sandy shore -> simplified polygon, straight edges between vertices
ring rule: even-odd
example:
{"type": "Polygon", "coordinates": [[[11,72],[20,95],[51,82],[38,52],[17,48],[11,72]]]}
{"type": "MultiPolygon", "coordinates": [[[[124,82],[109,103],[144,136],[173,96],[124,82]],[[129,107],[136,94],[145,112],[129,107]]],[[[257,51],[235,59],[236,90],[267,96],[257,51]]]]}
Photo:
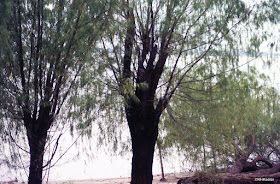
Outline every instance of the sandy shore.
{"type": "MultiPolygon", "coordinates": [[[[82,180],[77,180],[59,181],[51,181],[47,183],[49,184],[129,184],[130,182],[130,178],[110,178],[108,179],[100,179],[82,180]]],[[[165,175],[166,181],[160,181],[161,177],[161,175],[154,175],[154,177],[153,184],[177,184],[177,182],[180,178],[189,176],[192,174],[190,173],[178,173],[174,174],[167,174],[165,175]]],[[[11,181],[7,182],[0,182],[0,184],[23,184],[23,182],[18,182],[11,181]]],[[[44,184],[46,184],[45,181],[44,184]]]]}
{"type": "MultiPolygon", "coordinates": [[[[61,181],[49,182],[49,184],[129,184],[130,182],[130,178],[111,178],[109,179],[103,179],[85,180],[81,180],[65,181],[61,181]]],[[[186,173],[178,173],[174,174],[167,174],[165,175],[166,181],[160,181],[161,177],[161,175],[154,175],[154,177],[153,184],[177,184],[177,183],[180,178],[190,176],[190,174],[186,173]]]]}

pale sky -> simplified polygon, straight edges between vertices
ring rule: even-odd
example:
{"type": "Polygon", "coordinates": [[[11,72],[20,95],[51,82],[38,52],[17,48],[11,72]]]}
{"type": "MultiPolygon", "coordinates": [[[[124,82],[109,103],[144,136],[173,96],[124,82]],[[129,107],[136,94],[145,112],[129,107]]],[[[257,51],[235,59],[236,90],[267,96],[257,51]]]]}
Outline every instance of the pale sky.
{"type": "MultiPolygon", "coordinates": [[[[71,147],[69,151],[57,164],[57,165],[50,170],[49,180],[68,180],[87,179],[108,178],[129,177],[131,172],[131,162],[132,154],[133,153],[129,152],[122,156],[110,153],[106,147],[102,146],[98,149],[96,145],[92,145],[92,151],[87,150],[91,157],[87,157],[86,151],[82,149],[90,144],[96,144],[96,140],[93,138],[90,143],[87,139],[83,140],[83,145],[79,143],[79,145],[71,147]],[[78,154],[78,150],[80,150],[79,157],[75,156],[78,154]]],[[[166,173],[173,173],[177,172],[184,171],[184,169],[190,169],[186,165],[182,165],[181,157],[174,151],[173,156],[168,157],[163,159],[164,165],[164,169],[166,173]]],[[[0,167],[0,181],[4,181],[13,180],[17,177],[18,181],[27,181],[27,177],[23,169],[16,174],[12,171],[5,167],[0,167]]],[[[72,138],[69,134],[65,134],[61,139],[59,145],[60,147],[55,156],[54,161],[74,142],[75,138],[72,138]]],[[[154,174],[161,174],[158,152],[156,149],[155,153],[153,171],[154,174]]],[[[123,134],[129,135],[128,128],[126,125],[123,130],[123,134]]]]}

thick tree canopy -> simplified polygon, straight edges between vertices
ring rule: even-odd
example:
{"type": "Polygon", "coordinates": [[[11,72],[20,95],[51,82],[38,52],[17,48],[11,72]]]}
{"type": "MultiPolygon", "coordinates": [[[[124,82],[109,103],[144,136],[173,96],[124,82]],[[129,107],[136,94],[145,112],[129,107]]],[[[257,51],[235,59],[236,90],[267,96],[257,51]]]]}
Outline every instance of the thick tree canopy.
{"type": "Polygon", "coordinates": [[[115,82],[115,86],[124,99],[125,111],[132,140],[133,158],[132,163],[132,183],[152,183],[152,167],[154,148],[158,133],[158,127],[160,116],[180,86],[185,83],[190,83],[195,80],[205,80],[197,78],[197,73],[206,71],[210,66],[213,70],[204,75],[205,78],[211,78],[216,74],[238,66],[240,54],[248,54],[256,56],[260,45],[267,37],[258,30],[267,21],[276,22],[278,14],[277,3],[262,1],[257,2],[208,0],[199,1],[183,0],[170,1],[166,0],[155,1],[151,0],[131,1],[120,1],[120,6],[115,10],[114,18],[116,23],[106,31],[107,35],[103,39],[103,50],[101,57],[108,61],[111,71],[111,77],[115,82]],[[260,11],[261,6],[265,12],[260,11]]]}
{"type": "Polygon", "coordinates": [[[272,151],[272,147],[267,144],[267,139],[271,140],[271,144],[277,144],[279,135],[272,133],[271,128],[277,126],[279,120],[279,99],[277,91],[272,87],[266,86],[267,78],[263,75],[259,75],[254,68],[250,68],[249,73],[240,71],[227,72],[227,74],[198,84],[194,83],[181,86],[179,90],[179,95],[175,97],[168,108],[168,114],[171,116],[165,120],[166,133],[166,146],[179,145],[180,150],[185,153],[190,160],[194,162],[197,168],[208,169],[209,167],[215,170],[222,167],[228,167],[234,163],[240,156],[248,153],[246,160],[252,153],[278,162],[277,152],[272,151]],[[189,98],[182,98],[187,94],[189,98]]]}
{"type": "MultiPolygon", "coordinates": [[[[18,0],[13,1],[4,0],[0,1],[0,31],[1,35],[0,56],[0,115],[1,121],[0,130],[7,133],[0,135],[13,137],[18,134],[13,130],[26,131],[30,150],[30,169],[29,183],[42,183],[42,167],[49,163],[43,159],[44,151],[49,129],[53,126],[67,101],[80,103],[81,107],[79,112],[72,106],[66,110],[71,111],[72,117],[78,117],[80,112],[84,110],[88,112],[94,107],[92,97],[87,95],[90,86],[98,88],[102,99],[106,88],[108,94],[112,96],[116,93],[121,96],[131,136],[133,156],[132,161],[132,184],[151,184],[154,149],[158,134],[159,121],[162,114],[174,96],[180,95],[184,98],[191,97],[190,91],[180,92],[184,87],[192,87],[193,82],[202,82],[197,86],[210,87],[204,84],[207,79],[215,80],[214,76],[234,69],[240,64],[239,59],[240,55],[258,56],[260,45],[270,37],[269,29],[263,32],[263,28],[279,21],[279,1],[206,0],[119,0],[97,1],[87,0],[59,1],[43,0],[24,1],[18,0]],[[102,70],[104,75],[97,77],[108,86],[101,86],[86,85],[88,79],[94,79],[96,68],[102,70]],[[79,101],[79,98],[67,98],[72,94],[89,97],[84,101],[79,101]],[[97,56],[99,63],[95,63],[97,56]],[[83,87],[79,92],[78,87],[83,87]]],[[[217,113],[213,110],[216,105],[226,105],[221,102],[217,104],[209,104],[208,108],[197,108],[197,111],[202,112],[205,120],[215,118],[211,113],[217,113]]],[[[250,107],[257,103],[257,98],[250,96],[246,91],[233,97],[241,104],[242,94],[254,100],[243,103],[249,103],[250,107]]],[[[101,105],[105,109],[106,104],[117,105],[120,98],[112,98],[101,105]]],[[[239,115],[232,122],[242,119],[242,113],[238,114],[238,109],[233,106],[233,112],[239,115]]],[[[230,82],[236,86],[237,81],[243,79],[241,74],[232,77],[238,80],[230,82]]],[[[225,93],[223,99],[231,102],[229,96],[225,93]]],[[[254,114],[248,118],[255,119],[254,114]]],[[[244,119],[244,127],[248,120],[244,119]]],[[[251,111],[245,108],[246,113],[251,111]]],[[[85,122],[81,127],[87,126],[85,122]]],[[[273,47],[274,42],[269,44],[273,47]]]]}
{"type": "Polygon", "coordinates": [[[29,183],[35,184],[42,183],[42,168],[47,166],[51,162],[43,160],[44,150],[50,127],[57,123],[58,117],[61,113],[63,106],[74,89],[77,89],[81,83],[78,83],[82,77],[80,74],[83,69],[89,66],[89,62],[94,63],[95,46],[99,35],[105,27],[107,22],[107,17],[110,11],[111,1],[86,1],[88,0],[68,1],[61,0],[57,1],[42,0],[34,1],[9,1],[5,0],[0,3],[1,14],[0,29],[1,34],[0,59],[0,106],[1,122],[0,126],[2,131],[1,136],[6,136],[15,140],[21,136],[17,133],[22,131],[27,134],[30,158],[29,175],[29,183]]]}

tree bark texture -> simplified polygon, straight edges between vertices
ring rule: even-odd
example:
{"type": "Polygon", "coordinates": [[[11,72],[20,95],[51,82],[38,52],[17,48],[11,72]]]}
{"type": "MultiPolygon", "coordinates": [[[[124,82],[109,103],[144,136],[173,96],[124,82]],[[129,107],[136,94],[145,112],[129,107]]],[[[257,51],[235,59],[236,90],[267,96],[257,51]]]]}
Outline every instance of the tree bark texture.
{"type": "Polygon", "coordinates": [[[44,148],[46,141],[46,137],[33,137],[31,141],[29,142],[30,150],[30,164],[29,171],[28,184],[41,184],[42,182],[43,163],[44,149],[44,148]],[[37,138],[39,139],[36,139],[37,138]]]}
{"type": "Polygon", "coordinates": [[[143,134],[143,135],[135,135],[132,141],[133,154],[132,163],[132,177],[131,184],[138,184],[143,183],[148,184],[152,184],[153,177],[152,172],[153,159],[156,135],[147,135],[143,134]]]}
{"type": "Polygon", "coordinates": [[[131,135],[132,141],[132,146],[133,154],[132,163],[131,184],[152,184],[153,177],[152,172],[153,161],[155,146],[158,134],[158,127],[159,119],[156,114],[156,111],[153,110],[147,111],[141,108],[141,103],[133,107],[127,109],[127,117],[131,135]]]}
{"type": "Polygon", "coordinates": [[[50,107],[40,107],[40,110],[39,115],[37,120],[31,118],[26,115],[25,121],[25,125],[27,132],[28,141],[30,150],[30,162],[29,171],[28,184],[41,184],[42,182],[42,176],[44,160],[43,160],[45,148],[45,146],[47,138],[47,133],[49,128],[52,123],[52,117],[49,112],[50,112],[50,107]]]}

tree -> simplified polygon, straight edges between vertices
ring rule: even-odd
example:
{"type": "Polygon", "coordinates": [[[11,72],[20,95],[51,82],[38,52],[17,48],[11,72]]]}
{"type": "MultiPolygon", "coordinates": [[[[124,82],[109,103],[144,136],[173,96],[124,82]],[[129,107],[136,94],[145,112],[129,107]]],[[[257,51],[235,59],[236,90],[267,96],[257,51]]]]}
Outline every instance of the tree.
{"type": "Polygon", "coordinates": [[[159,153],[160,164],[161,168],[161,172],[162,178],[161,177],[160,181],[167,181],[164,175],[163,159],[162,152],[162,141],[158,139],[157,142],[157,146],[159,153]]]}
{"type": "MultiPolygon", "coordinates": [[[[265,133],[269,135],[268,129],[273,121],[278,118],[277,107],[275,102],[278,100],[277,95],[273,95],[276,89],[265,86],[266,77],[258,74],[255,70],[251,68],[249,73],[238,71],[227,72],[226,76],[217,77],[202,84],[187,84],[180,87],[179,94],[169,106],[168,111],[171,117],[170,120],[166,118],[165,125],[167,133],[166,139],[172,143],[178,144],[182,151],[188,152],[192,159],[202,165],[205,171],[209,165],[215,170],[219,167],[227,167],[230,160],[231,162],[243,155],[246,159],[256,150],[255,145],[264,141],[263,137],[265,133]],[[182,100],[182,96],[186,93],[190,95],[188,99],[182,100]],[[202,161],[195,159],[195,156],[202,160],[202,161]],[[274,109],[272,113],[272,105],[274,109]],[[264,81],[260,83],[257,81],[264,81]]],[[[261,149],[267,149],[267,146],[263,145],[261,149]]]]}
{"type": "MultiPolygon", "coordinates": [[[[167,134],[166,139],[170,142],[178,146],[181,151],[191,156],[191,161],[196,162],[204,171],[208,171],[210,166],[211,171],[215,172],[228,171],[231,173],[241,175],[230,175],[225,177],[218,174],[212,177],[213,180],[220,181],[225,180],[225,183],[229,183],[250,182],[254,180],[253,176],[261,178],[270,174],[279,176],[279,158],[277,159],[277,155],[267,142],[268,138],[272,144],[277,144],[278,140],[264,137],[278,136],[273,132],[279,130],[276,128],[279,121],[279,99],[277,90],[273,87],[267,86],[268,78],[262,74],[258,74],[253,68],[249,67],[248,72],[236,70],[208,81],[203,86],[201,83],[195,84],[187,84],[180,87],[180,97],[174,98],[168,110],[172,118],[165,123],[167,134]],[[185,93],[191,94],[188,99],[183,101],[182,97],[185,93]],[[245,176],[244,172],[256,172],[251,176],[245,176]],[[195,94],[190,92],[195,90],[195,94]],[[270,129],[275,126],[275,130],[270,129]]],[[[207,174],[199,175],[188,179],[182,179],[180,183],[187,183],[196,180],[206,181],[210,179],[207,174]]]]}
{"type": "MultiPolygon", "coordinates": [[[[253,27],[250,17],[257,16],[256,5],[252,6],[241,1],[201,1],[179,0],[173,1],[165,0],[155,1],[151,0],[131,1],[120,1],[120,6],[116,9],[114,14],[115,24],[110,27],[107,31],[107,36],[103,38],[103,51],[102,55],[110,64],[111,71],[111,76],[116,83],[119,90],[119,94],[123,95],[126,116],[131,135],[133,156],[132,161],[131,184],[146,183],[152,183],[152,169],[154,149],[158,134],[158,126],[161,115],[178,88],[186,77],[190,81],[197,76],[190,75],[195,66],[200,65],[201,69],[213,64],[220,68],[226,69],[230,64],[234,65],[237,64],[238,53],[236,48],[242,43],[247,46],[251,45],[242,41],[243,36],[242,32],[253,27]]],[[[249,47],[254,54],[263,38],[258,37],[256,32],[249,32],[247,39],[255,47],[249,47]]],[[[262,6],[263,1],[257,5],[262,6]]],[[[261,20],[257,22],[261,25],[261,20]]],[[[270,10],[268,5],[267,12],[270,10]]]]}
{"type": "Polygon", "coordinates": [[[62,0],[53,2],[48,0],[28,1],[9,1],[5,0],[0,3],[1,14],[0,28],[1,32],[0,63],[0,86],[1,126],[6,127],[6,131],[14,130],[19,131],[24,131],[27,136],[29,147],[30,160],[28,180],[29,184],[37,184],[42,183],[42,174],[43,168],[49,164],[50,160],[44,161],[45,146],[49,136],[48,130],[54,125],[59,122],[58,117],[61,113],[63,106],[71,95],[73,90],[78,88],[81,71],[87,66],[89,61],[94,61],[94,51],[98,36],[107,23],[106,18],[110,11],[111,1],[97,1],[77,0],[66,2],[62,0]]]}

